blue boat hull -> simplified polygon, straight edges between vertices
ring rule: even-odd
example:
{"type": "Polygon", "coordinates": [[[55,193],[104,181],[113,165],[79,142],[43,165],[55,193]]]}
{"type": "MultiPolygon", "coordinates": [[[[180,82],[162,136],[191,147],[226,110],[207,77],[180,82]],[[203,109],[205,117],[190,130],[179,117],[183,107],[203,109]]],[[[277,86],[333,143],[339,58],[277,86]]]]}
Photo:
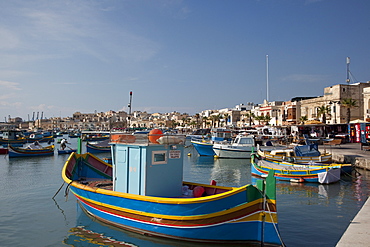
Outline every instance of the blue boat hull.
{"type": "Polygon", "coordinates": [[[9,146],[9,148],[8,152],[9,158],[18,157],[30,157],[45,156],[49,156],[54,155],[54,146],[53,146],[49,148],[41,149],[31,149],[21,148],[9,146]]]}
{"type": "Polygon", "coordinates": [[[197,150],[198,154],[202,156],[214,156],[216,155],[213,149],[213,144],[209,142],[195,141],[191,141],[191,142],[196,150],[197,150]]]}

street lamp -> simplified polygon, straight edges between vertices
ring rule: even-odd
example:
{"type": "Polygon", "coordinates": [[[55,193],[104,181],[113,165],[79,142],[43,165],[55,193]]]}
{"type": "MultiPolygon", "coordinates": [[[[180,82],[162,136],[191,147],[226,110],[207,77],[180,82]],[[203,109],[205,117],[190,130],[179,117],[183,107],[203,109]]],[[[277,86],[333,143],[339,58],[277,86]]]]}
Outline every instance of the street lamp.
{"type": "Polygon", "coordinates": [[[333,104],[334,119],[334,124],[336,124],[337,123],[336,118],[336,104],[340,104],[340,101],[330,101],[329,104],[332,105],[333,104]]]}

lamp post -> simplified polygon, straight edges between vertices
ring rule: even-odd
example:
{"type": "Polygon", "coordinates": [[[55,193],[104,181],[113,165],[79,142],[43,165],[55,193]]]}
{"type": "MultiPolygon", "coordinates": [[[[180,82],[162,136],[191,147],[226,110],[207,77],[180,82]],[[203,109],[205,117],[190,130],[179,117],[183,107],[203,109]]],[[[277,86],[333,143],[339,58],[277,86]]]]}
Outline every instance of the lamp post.
{"type": "Polygon", "coordinates": [[[334,124],[338,123],[337,122],[336,117],[336,105],[341,103],[339,102],[341,101],[330,101],[329,104],[332,105],[333,105],[334,119],[334,124]]]}

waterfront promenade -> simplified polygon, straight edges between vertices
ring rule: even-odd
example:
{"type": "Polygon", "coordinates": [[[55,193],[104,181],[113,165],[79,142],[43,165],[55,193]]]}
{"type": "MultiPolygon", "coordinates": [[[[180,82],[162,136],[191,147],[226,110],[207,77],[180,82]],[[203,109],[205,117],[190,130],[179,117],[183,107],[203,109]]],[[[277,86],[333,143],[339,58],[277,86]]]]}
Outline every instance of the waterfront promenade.
{"type": "MultiPolygon", "coordinates": [[[[370,201],[368,198],[367,200],[361,209],[355,217],[351,222],[343,235],[340,240],[335,247],[350,247],[357,246],[361,247],[365,246],[369,246],[370,240],[370,201]]],[[[357,167],[370,170],[370,151],[361,150],[361,145],[358,143],[348,143],[333,147],[325,147],[322,145],[319,146],[320,152],[326,148],[326,151],[332,153],[334,161],[339,162],[348,163],[352,163],[357,167]]]]}

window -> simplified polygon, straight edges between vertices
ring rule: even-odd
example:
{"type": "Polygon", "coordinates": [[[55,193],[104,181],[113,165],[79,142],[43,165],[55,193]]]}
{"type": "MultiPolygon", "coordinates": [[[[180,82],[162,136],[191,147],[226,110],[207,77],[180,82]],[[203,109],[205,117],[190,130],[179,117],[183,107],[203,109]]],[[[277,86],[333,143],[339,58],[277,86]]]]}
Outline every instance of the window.
{"type": "Polygon", "coordinates": [[[153,165],[162,164],[166,164],[167,162],[167,152],[165,151],[153,151],[152,154],[152,163],[153,165]]]}

